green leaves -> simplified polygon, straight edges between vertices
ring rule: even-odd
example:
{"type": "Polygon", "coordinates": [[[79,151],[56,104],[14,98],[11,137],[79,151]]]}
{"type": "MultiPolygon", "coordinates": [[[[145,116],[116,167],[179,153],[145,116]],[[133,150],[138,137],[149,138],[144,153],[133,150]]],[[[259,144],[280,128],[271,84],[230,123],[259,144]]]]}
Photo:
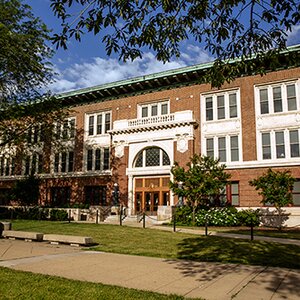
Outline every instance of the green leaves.
{"type": "MultiPolygon", "coordinates": [[[[80,36],[86,31],[100,35],[107,54],[118,53],[120,60],[133,60],[142,56],[142,51],[147,48],[155,52],[157,59],[167,63],[172,57],[179,57],[181,50],[181,46],[184,41],[193,41],[202,42],[204,47],[209,53],[220,61],[225,61],[223,65],[218,64],[213,66],[213,75],[220,71],[224,76],[219,76],[217,81],[214,76],[206,76],[206,81],[219,88],[225,81],[231,81],[242,74],[240,68],[235,68],[228,60],[238,58],[242,60],[245,66],[251,65],[249,58],[255,55],[266,56],[273,49],[282,50],[286,48],[287,32],[300,23],[300,5],[298,0],[267,1],[225,0],[220,1],[172,0],[133,0],[129,1],[121,0],[104,1],[94,0],[51,0],[51,6],[54,13],[63,22],[61,35],[53,35],[53,42],[58,47],[67,47],[66,41],[74,36],[76,40],[80,40],[80,36]],[[83,8],[75,18],[71,13],[74,6],[83,8]]],[[[265,73],[267,69],[261,64],[261,74],[265,73]]]]}
{"type": "Polygon", "coordinates": [[[170,187],[174,194],[180,196],[184,196],[189,204],[193,206],[202,205],[208,205],[211,200],[217,200],[231,175],[225,172],[226,165],[219,164],[219,160],[208,157],[195,154],[187,165],[186,169],[175,163],[171,170],[173,177],[173,181],[170,182],[170,187]],[[183,183],[182,187],[180,187],[179,182],[183,183]]]}
{"type": "Polygon", "coordinates": [[[253,180],[249,181],[249,184],[259,191],[259,194],[263,197],[261,202],[265,205],[265,204],[274,205],[277,209],[282,207],[292,203],[292,195],[293,185],[295,181],[295,178],[291,176],[290,171],[273,171],[272,169],[268,169],[266,173],[253,180]]]}

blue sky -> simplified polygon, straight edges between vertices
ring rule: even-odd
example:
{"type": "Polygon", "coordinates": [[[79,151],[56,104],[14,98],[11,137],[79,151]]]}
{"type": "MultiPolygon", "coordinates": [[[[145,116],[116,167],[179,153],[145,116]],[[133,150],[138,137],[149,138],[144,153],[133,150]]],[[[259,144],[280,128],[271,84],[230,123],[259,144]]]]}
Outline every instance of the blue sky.
{"type": "MultiPolygon", "coordinates": [[[[154,54],[150,52],[144,52],[143,59],[138,59],[133,62],[121,63],[115,56],[107,57],[100,42],[100,38],[91,34],[84,35],[80,43],[74,40],[68,41],[68,50],[58,49],[52,59],[53,68],[56,73],[55,81],[49,88],[56,93],[83,88],[134,77],[186,66],[211,61],[213,58],[198,45],[190,41],[183,44],[181,56],[179,59],[174,59],[168,63],[164,64],[156,60],[154,54]]],[[[54,32],[60,32],[60,22],[53,14],[50,7],[50,0],[23,0],[23,2],[29,4],[32,8],[34,15],[38,17],[54,32]]],[[[289,36],[288,42],[292,45],[300,43],[300,26],[296,26],[293,31],[289,36]]]]}

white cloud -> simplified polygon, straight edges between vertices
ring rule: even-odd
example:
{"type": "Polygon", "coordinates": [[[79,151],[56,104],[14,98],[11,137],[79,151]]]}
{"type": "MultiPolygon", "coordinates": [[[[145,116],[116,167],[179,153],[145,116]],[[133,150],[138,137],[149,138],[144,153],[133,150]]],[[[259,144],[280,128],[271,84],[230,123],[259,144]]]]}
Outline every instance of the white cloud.
{"type": "Polygon", "coordinates": [[[287,38],[287,44],[290,45],[295,45],[300,43],[300,25],[295,25],[297,26],[292,26],[291,32],[288,32],[287,35],[288,35],[287,38]]]}
{"type": "Polygon", "coordinates": [[[190,65],[211,61],[213,59],[208,54],[199,47],[195,46],[187,46],[187,52],[182,52],[181,57],[164,64],[156,60],[155,56],[149,52],[143,54],[143,58],[130,62],[123,63],[113,58],[106,59],[99,57],[92,58],[88,61],[81,63],[76,63],[62,70],[58,65],[54,66],[58,75],[55,83],[51,84],[50,89],[54,92],[61,92],[98,85],[102,84],[145,75],[183,67],[190,65]]]}

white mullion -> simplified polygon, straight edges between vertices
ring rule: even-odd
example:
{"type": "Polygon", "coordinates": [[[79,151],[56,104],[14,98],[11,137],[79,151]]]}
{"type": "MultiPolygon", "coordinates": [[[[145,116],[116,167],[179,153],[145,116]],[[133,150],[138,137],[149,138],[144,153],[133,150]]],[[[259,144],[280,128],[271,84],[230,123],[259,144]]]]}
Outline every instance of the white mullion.
{"type": "Polygon", "coordinates": [[[288,112],[287,94],[287,85],[283,83],[282,85],[281,83],[281,90],[282,104],[282,108],[283,112],[288,112]]]}
{"type": "Polygon", "coordinates": [[[226,92],[224,94],[224,104],[225,116],[225,120],[230,119],[230,114],[229,99],[229,94],[230,93],[226,92]]]}
{"type": "Polygon", "coordinates": [[[284,131],[284,140],[285,144],[286,158],[291,158],[290,145],[289,131],[290,130],[286,129],[284,131]]]}
{"type": "Polygon", "coordinates": [[[273,114],[274,112],[273,94],[273,86],[270,86],[270,84],[267,88],[268,94],[268,98],[269,110],[269,114],[273,114]]]}
{"type": "Polygon", "coordinates": [[[271,152],[271,158],[272,160],[276,159],[276,143],[275,132],[276,131],[272,130],[270,132],[270,136],[271,152]]]}
{"type": "Polygon", "coordinates": [[[212,95],[213,109],[213,121],[214,121],[218,120],[217,115],[217,98],[216,94],[214,94],[212,95]]]}

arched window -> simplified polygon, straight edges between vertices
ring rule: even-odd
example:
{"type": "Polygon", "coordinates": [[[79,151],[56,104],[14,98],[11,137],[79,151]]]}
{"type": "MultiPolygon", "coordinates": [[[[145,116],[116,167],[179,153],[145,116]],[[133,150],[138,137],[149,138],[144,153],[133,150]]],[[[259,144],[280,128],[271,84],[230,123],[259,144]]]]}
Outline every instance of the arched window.
{"type": "Polygon", "coordinates": [[[140,151],[136,157],[134,164],[134,168],[143,167],[166,166],[170,165],[170,160],[166,152],[160,148],[156,147],[150,147],[152,148],[147,148],[140,151]]]}

